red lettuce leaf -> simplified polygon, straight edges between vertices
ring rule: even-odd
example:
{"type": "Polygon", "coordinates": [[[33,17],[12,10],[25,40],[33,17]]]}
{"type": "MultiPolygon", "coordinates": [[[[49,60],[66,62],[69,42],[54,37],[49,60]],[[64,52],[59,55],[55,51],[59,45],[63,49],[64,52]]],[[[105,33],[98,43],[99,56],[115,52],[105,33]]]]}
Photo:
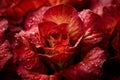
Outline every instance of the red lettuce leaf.
{"type": "Polygon", "coordinates": [[[22,43],[32,50],[34,47],[38,48],[42,46],[44,44],[42,44],[39,32],[38,27],[32,27],[32,28],[26,31],[21,30],[19,33],[15,35],[17,39],[18,38],[21,42],[22,40],[22,43]]]}
{"type": "Polygon", "coordinates": [[[69,45],[69,39],[68,32],[68,28],[67,24],[63,24],[57,25],[55,23],[51,22],[46,22],[39,24],[39,28],[40,36],[42,38],[43,44],[46,46],[44,47],[57,48],[55,49],[59,51],[60,50],[56,47],[58,46],[62,46],[60,47],[69,45]]]}
{"type": "Polygon", "coordinates": [[[43,14],[50,8],[48,7],[41,7],[41,8],[35,11],[28,14],[26,19],[25,20],[24,26],[26,30],[28,30],[32,27],[38,27],[38,24],[44,21],[42,20],[43,18],[43,14]]]}
{"type": "Polygon", "coordinates": [[[12,54],[11,54],[9,42],[7,40],[2,44],[0,46],[0,71],[1,71],[5,64],[12,58],[12,54]]]}
{"type": "Polygon", "coordinates": [[[31,0],[19,0],[11,1],[3,0],[5,1],[1,0],[3,1],[3,9],[5,5],[6,5],[6,6],[5,10],[2,10],[2,13],[6,16],[12,19],[18,19],[22,17],[28,12],[32,10],[33,10],[37,9],[45,4],[47,0],[41,0],[43,1],[39,0],[35,0],[37,1],[31,0]]]}
{"type": "MultiPolygon", "coordinates": [[[[79,15],[82,20],[84,23],[85,27],[83,27],[84,31],[84,35],[81,43],[81,57],[83,58],[89,50],[90,50],[94,47],[101,43],[103,42],[103,37],[104,39],[105,35],[103,31],[103,27],[104,27],[103,21],[100,16],[91,11],[92,10],[86,9],[88,10],[83,10],[82,13],[81,11],[79,15]]],[[[107,44],[103,44],[102,47],[107,46],[107,44]]],[[[107,39],[105,41],[109,42],[107,40],[107,39]]]]}
{"type": "Polygon", "coordinates": [[[21,66],[22,67],[26,69],[26,70],[35,71],[41,73],[46,73],[47,72],[47,68],[45,66],[42,62],[40,58],[38,56],[36,52],[35,54],[35,52],[31,50],[22,43],[21,42],[17,42],[16,45],[16,46],[13,51],[14,51],[14,58],[16,62],[17,64],[18,62],[19,68],[21,66]]]}
{"type": "Polygon", "coordinates": [[[119,4],[120,6],[120,1],[118,0],[108,0],[104,1],[100,0],[91,0],[93,1],[91,7],[92,5],[92,9],[95,13],[99,14],[103,19],[105,24],[104,30],[105,28],[105,32],[107,32],[109,36],[111,36],[114,30],[117,23],[120,19],[120,8],[119,4]]]}
{"type": "Polygon", "coordinates": [[[68,24],[64,24],[66,23],[58,25],[52,22],[45,22],[40,24],[39,25],[39,29],[40,35],[42,39],[41,39],[45,46],[43,47],[44,51],[44,54],[39,54],[42,59],[42,61],[43,59],[45,63],[50,65],[50,67],[54,70],[56,70],[56,68],[60,69],[64,69],[62,68],[66,67],[72,63],[74,56],[75,53],[76,55],[76,49],[81,40],[81,38],[79,39],[78,40],[75,44],[76,45],[72,46],[70,44],[68,32],[68,24]],[[50,63],[54,64],[54,66],[52,65],[51,67],[50,63]]]}
{"type": "Polygon", "coordinates": [[[102,66],[106,59],[106,55],[105,51],[99,48],[100,47],[95,47],[97,48],[92,49],[86,56],[83,61],[70,67],[66,69],[61,72],[64,77],[68,80],[80,80],[78,79],[85,80],[96,80],[100,78],[102,74],[102,66]]]}
{"type": "Polygon", "coordinates": [[[72,43],[70,44],[74,45],[79,38],[83,35],[83,32],[82,27],[84,27],[84,26],[81,20],[78,16],[78,12],[72,7],[69,5],[59,5],[55,6],[51,8],[50,8],[45,12],[43,20],[44,19],[46,21],[51,21],[59,25],[60,24],[67,23],[68,25],[68,31],[70,38],[70,39],[72,43]]]}
{"type": "Polygon", "coordinates": [[[0,21],[0,44],[2,44],[4,42],[5,38],[5,33],[4,33],[6,29],[7,31],[8,25],[8,21],[4,19],[3,19],[1,20],[0,21]]]}

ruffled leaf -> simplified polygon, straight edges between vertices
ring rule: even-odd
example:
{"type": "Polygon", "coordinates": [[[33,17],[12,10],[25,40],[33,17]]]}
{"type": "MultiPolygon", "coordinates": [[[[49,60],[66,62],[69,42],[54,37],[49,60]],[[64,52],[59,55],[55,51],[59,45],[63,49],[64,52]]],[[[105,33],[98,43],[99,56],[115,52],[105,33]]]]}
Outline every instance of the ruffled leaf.
{"type": "Polygon", "coordinates": [[[48,7],[43,7],[37,10],[38,11],[31,12],[31,13],[27,15],[27,17],[25,21],[24,27],[26,27],[24,28],[28,30],[32,27],[38,27],[38,24],[42,22],[43,16],[43,14],[50,8],[48,7]]]}
{"type": "Polygon", "coordinates": [[[19,62],[19,66],[21,66],[27,70],[34,71],[41,73],[46,73],[47,71],[46,67],[44,65],[41,61],[39,57],[37,55],[37,53],[33,52],[35,51],[32,51],[23,44],[23,43],[18,42],[15,44],[17,44],[15,48],[14,49],[14,59],[18,61],[19,62]]]}
{"type": "Polygon", "coordinates": [[[51,22],[46,22],[39,24],[39,31],[41,40],[44,46],[49,47],[53,46],[52,45],[52,42],[50,42],[49,38],[50,40],[50,35],[49,34],[50,30],[51,30],[57,25],[55,23],[51,22]]]}
{"type": "Polygon", "coordinates": [[[83,35],[83,32],[82,27],[84,27],[84,26],[81,20],[78,16],[78,14],[76,10],[72,7],[69,5],[57,5],[59,6],[55,6],[47,10],[44,15],[44,20],[47,21],[51,21],[57,24],[61,24],[66,23],[68,24],[68,32],[70,36],[70,39],[72,43],[70,44],[74,45],[79,38],[83,35]]]}
{"type": "Polygon", "coordinates": [[[68,28],[68,24],[62,24],[58,25],[52,22],[45,22],[40,24],[39,23],[39,28],[40,36],[41,36],[43,41],[45,44],[44,48],[43,46],[44,52],[44,54],[39,54],[44,62],[46,62],[46,64],[50,64],[50,63],[54,64],[54,66],[52,65],[53,66],[48,65],[54,70],[56,70],[55,66],[56,67],[58,67],[58,71],[60,69],[64,69],[62,68],[68,66],[69,62],[70,64],[71,62],[72,61],[74,56],[72,55],[76,53],[75,52],[76,45],[75,47],[73,46],[72,45],[72,49],[70,49],[71,47],[68,45],[70,44],[69,41],[68,28]]]}
{"type": "Polygon", "coordinates": [[[98,47],[97,47],[93,49],[87,54],[87,55],[82,62],[79,63],[70,67],[69,68],[62,71],[62,75],[68,80],[80,80],[78,79],[85,80],[96,80],[100,78],[102,74],[102,66],[106,59],[106,53],[103,51],[105,50],[103,50],[98,47]]]}
{"type": "Polygon", "coordinates": [[[42,39],[46,47],[54,48],[61,45],[61,46],[65,46],[69,45],[69,39],[68,32],[68,28],[67,24],[62,24],[57,26],[55,23],[51,22],[47,22],[39,24],[39,28],[40,36],[42,39]]]}
{"type": "MultiPolygon", "coordinates": [[[[86,9],[88,10],[83,10],[79,15],[84,23],[85,27],[84,28],[84,34],[82,42],[81,52],[82,54],[81,55],[82,57],[85,56],[88,51],[97,45],[102,42],[105,35],[106,34],[102,34],[104,33],[102,29],[104,25],[102,20],[100,16],[94,13],[90,10],[86,9]]],[[[106,43],[105,47],[107,45],[106,43]]],[[[104,46],[103,44],[102,46],[104,46]]]]}
{"type": "Polygon", "coordinates": [[[10,46],[8,41],[5,41],[4,43],[0,45],[0,72],[1,70],[4,66],[12,57],[12,55],[10,50],[10,46]]]}
{"type": "Polygon", "coordinates": [[[4,33],[6,29],[7,31],[8,25],[8,21],[4,19],[3,19],[1,20],[0,21],[0,44],[2,44],[4,42],[5,38],[5,33],[4,33]]]}
{"type": "Polygon", "coordinates": [[[105,24],[104,30],[105,28],[105,32],[107,32],[109,36],[111,36],[114,30],[117,23],[120,19],[120,8],[119,4],[120,6],[120,1],[118,0],[108,0],[104,1],[100,0],[96,1],[98,0],[92,0],[92,6],[91,4],[92,8],[92,9],[95,13],[99,14],[103,19],[105,24]]]}
{"type": "Polygon", "coordinates": [[[103,11],[102,17],[105,23],[105,30],[109,33],[107,34],[112,35],[114,30],[115,30],[115,28],[117,24],[120,19],[120,7],[118,10],[117,6],[107,6],[109,7],[105,7],[104,6],[103,11]]]}
{"type": "Polygon", "coordinates": [[[17,38],[21,41],[23,41],[21,42],[25,44],[23,45],[25,45],[30,49],[32,50],[33,47],[39,48],[40,47],[43,45],[41,41],[39,32],[38,27],[32,27],[31,29],[27,31],[23,31],[23,30],[17,34],[16,35],[17,38]]]}
{"type": "MultiPolygon", "coordinates": [[[[24,15],[29,11],[34,10],[40,7],[46,3],[46,0],[41,0],[43,1],[39,0],[34,0],[36,1],[32,0],[14,0],[16,1],[11,1],[9,6],[7,6],[6,10],[5,10],[2,12],[4,15],[9,17],[13,19],[18,19],[22,17],[24,16],[22,15],[24,15]],[[26,8],[26,6],[27,6],[27,7],[26,8]]],[[[4,3],[9,4],[7,2],[4,3]]]]}

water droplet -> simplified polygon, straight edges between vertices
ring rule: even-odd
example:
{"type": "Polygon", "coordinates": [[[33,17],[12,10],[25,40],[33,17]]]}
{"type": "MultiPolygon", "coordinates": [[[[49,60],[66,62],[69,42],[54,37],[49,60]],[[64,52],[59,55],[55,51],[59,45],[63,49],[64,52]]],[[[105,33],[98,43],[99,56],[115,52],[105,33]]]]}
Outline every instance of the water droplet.
{"type": "Polygon", "coordinates": [[[27,61],[30,61],[30,59],[27,59],[27,61]]]}
{"type": "Polygon", "coordinates": [[[29,48],[25,47],[25,51],[26,50],[29,48]]]}
{"type": "Polygon", "coordinates": [[[32,35],[35,35],[35,32],[32,32],[32,35]]]}
{"type": "Polygon", "coordinates": [[[24,66],[26,69],[31,69],[33,67],[29,64],[24,66]]]}
{"type": "Polygon", "coordinates": [[[4,54],[4,57],[8,56],[6,55],[8,54],[4,54]]]}

